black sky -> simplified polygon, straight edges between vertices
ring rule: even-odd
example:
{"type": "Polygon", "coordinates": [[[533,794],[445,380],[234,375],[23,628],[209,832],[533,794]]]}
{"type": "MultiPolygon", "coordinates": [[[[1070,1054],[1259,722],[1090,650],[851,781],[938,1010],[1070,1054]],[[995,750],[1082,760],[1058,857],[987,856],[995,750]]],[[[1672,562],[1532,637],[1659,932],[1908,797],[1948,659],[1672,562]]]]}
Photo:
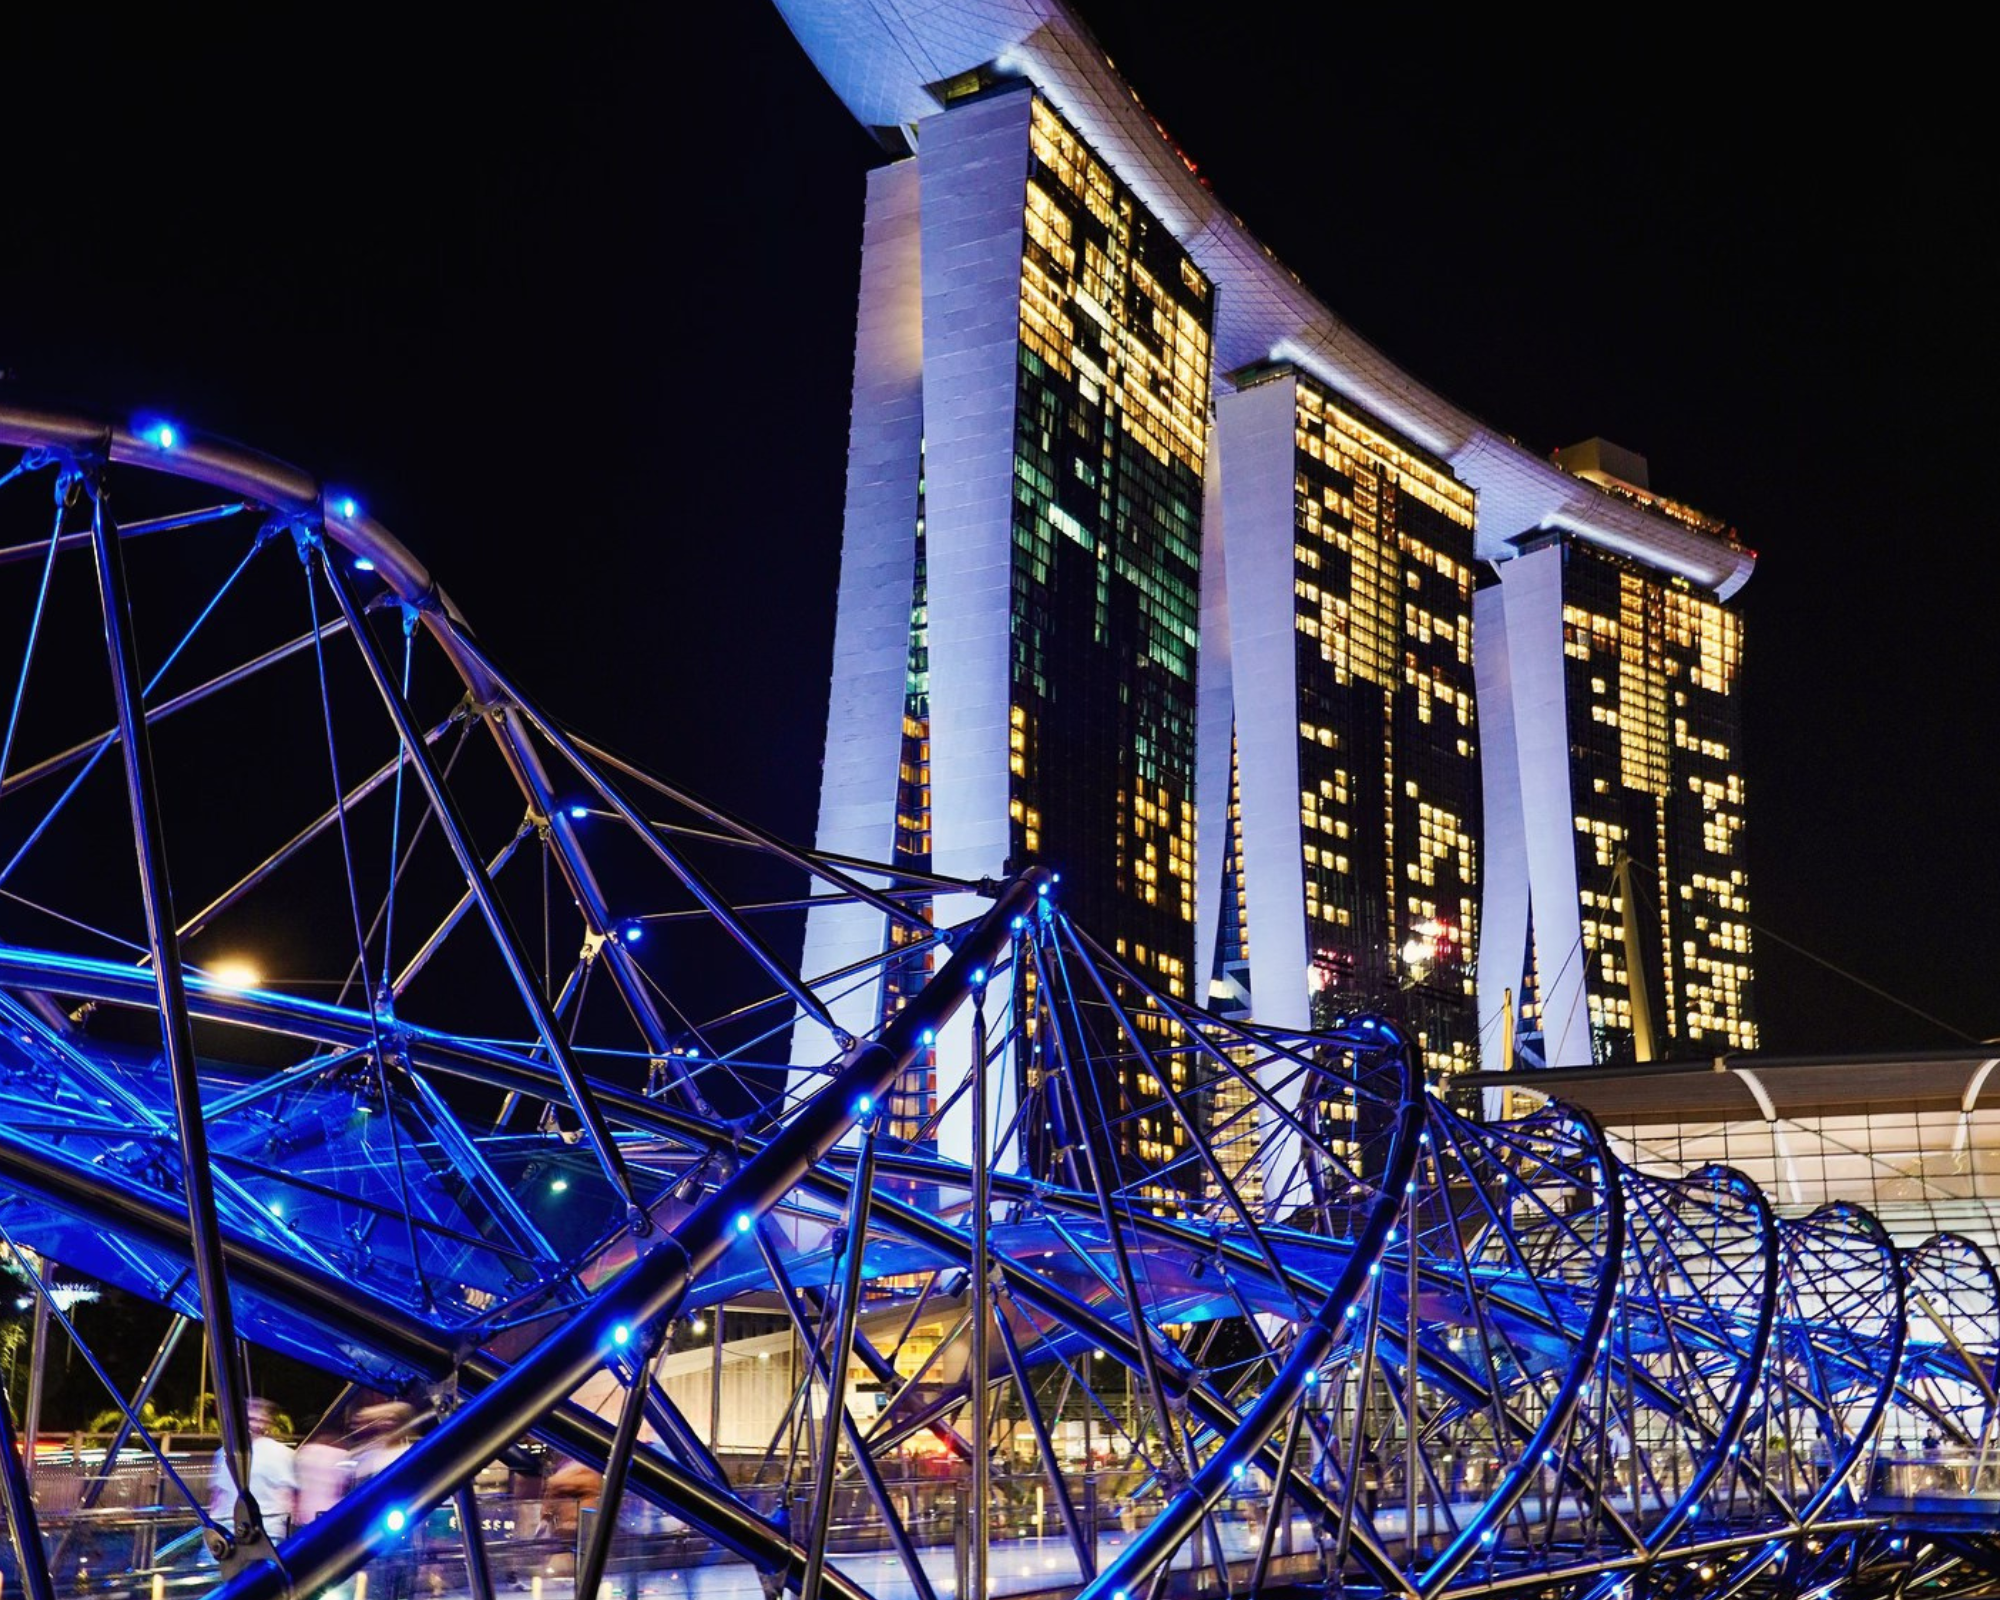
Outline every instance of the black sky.
{"type": "MultiPolygon", "coordinates": [[[[573,8],[539,28],[425,41],[404,14],[358,6],[94,42],[88,71],[21,79],[0,114],[12,179],[0,212],[0,362],[8,394],[114,411],[150,405],[348,484],[426,561],[490,645],[571,722],[794,837],[810,836],[831,637],[862,176],[879,158],[763,0],[710,10],[695,34],[678,8],[573,8]]],[[[1697,39],[1540,36],[1517,16],[1480,31],[1414,12],[1379,22],[1269,7],[1221,28],[1135,2],[1084,6],[1118,66],[1230,206],[1347,321],[1426,382],[1539,452],[1599,433],[1650,457],[1654,486],[1733,522],[1760,559],[1746,594],[1751,888],[1767,1049],[1926,1048],[1999,1033],[2000,854],[1988,514],[1994,341],[1982,136],[1948,51],[1901,36],[1752,49],[1710,26],[1697,39]]]]}

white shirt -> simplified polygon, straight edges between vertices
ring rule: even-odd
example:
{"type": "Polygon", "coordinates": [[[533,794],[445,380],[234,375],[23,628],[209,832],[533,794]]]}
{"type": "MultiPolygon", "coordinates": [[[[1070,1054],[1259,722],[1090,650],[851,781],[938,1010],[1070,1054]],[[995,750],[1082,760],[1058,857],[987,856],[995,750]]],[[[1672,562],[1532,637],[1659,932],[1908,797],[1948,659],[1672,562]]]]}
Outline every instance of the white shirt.
{"type": "MultiPolygon", "coordinates": [[[[248,1488],[260,1510],[267,1534],[274,1539],[284,1537],[289,1531],[298,1484],[294,1449],[265,1434],[253,1437],[248,1488]]],[[[234,1514],[235,1488],[228,1469],[226,1450],[219,1448],[215,1455],[210,1508],[217,1521],[229,1528],[234,1514]]]]}

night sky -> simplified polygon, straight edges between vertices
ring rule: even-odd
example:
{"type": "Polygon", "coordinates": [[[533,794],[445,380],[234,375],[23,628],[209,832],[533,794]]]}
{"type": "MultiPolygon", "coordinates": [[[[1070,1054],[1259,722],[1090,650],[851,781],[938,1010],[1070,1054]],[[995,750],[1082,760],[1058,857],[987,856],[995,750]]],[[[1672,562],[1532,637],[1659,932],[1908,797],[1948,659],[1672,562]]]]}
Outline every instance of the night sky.
{"type": "MultiPolygon", "coordinates": [[[[831,645],[862,178],[880,158],[765,2],[711,7],[698,44],[673,8],[572,8],[547,29],[431,43],[405,35],[406,14],[353,6],[219,27],[94,42],[87,66],[21,82],[0,113],[12,173],[0,225],[0,393],[117,413],[147,405],[353,486],[440,580],[488,644],[572,724],[793,837],[810,837],[831,645]]],[[[2000,1033],[1991,975],[2000,949],[1987,492],[1994,332],[1980,214],[1987,189],[1951,71],[1879,38],[1777,56],[1730,46],[1488,31],[1442,36],[1436,17],[1200,30],[1124,0],[1084,8],[1111,56],[1225,201],[1354,328],[1456,402],[1543,453],[1598,433],[1649,457],[1654,487],[1734,523],[1760,560],[1746,593],[1751,892],[1766,1048],[1779,1052],[1939,1047],[2000,1033]]]]}

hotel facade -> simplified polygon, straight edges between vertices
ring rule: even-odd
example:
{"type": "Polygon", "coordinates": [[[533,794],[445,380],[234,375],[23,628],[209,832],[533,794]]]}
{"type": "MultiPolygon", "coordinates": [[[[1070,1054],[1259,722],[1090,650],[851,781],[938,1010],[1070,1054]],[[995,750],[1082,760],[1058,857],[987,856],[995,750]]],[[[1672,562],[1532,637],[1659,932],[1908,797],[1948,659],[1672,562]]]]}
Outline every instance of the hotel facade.
{"type": "MultiPolygon", "coordinates": [[[[888,158],[868,176],[839,595],[817,845],[976,882],[1039,861],[1060,870],[1066,909],[1165,992],[1282,1027],[1370,1009],[1406,1022],[1439,1080],[1518,1056],[1556,1066],[1754,1045],[1740,749],[1741,624],[1732,604],[1753,562],[1728,529],[1650,493],[1628,455],[1595,444],[1561,464],[1492,431],[1383,358],[1312,296],[1202,184],[1068,8],[1052,0],[953,8],[778,0],[802,46],[888,158]]],[[[830,973],[880,955],[895,936],[867,907],[829,904],[808,914],[805,970],[830,973]]],[[[931,1076],[912,1077],[889,1110],[894,1134],[958,1145],[966,1108],[938,1106],[931,1076]]],[[[846,996],[840,1021],[859,1034],[895,1006],[912,973],[894,969],[846,996]]],[[[973,914],[975,897],[942,897],[931,913],[941,926],[973,914]]]]}

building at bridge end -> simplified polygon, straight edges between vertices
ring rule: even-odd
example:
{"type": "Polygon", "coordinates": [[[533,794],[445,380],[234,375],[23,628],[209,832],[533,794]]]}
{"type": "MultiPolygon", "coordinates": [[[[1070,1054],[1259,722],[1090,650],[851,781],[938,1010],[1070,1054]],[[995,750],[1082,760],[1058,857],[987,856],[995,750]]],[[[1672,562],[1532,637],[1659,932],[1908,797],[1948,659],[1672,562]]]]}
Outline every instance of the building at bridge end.
{"type": "MultiPolygon", "coordinates": [[[[841,579],[817,844],[972,881],[1040,861],[1063,872],[1063,903],[1162,993],[1286,1027],[1369,1009],[1404,1021],[1437,1079],[1517,1058],[1561,1066],[1756,1045],[1741,751],[1742,622],[1734,601],[1754,562],[1730,529],[1650,490],[1642,457],[1601,440],[1538,457],[1402,372],[1333,315],[1219,203],[1060,0],[957,9],[778,0],[801,45],[892,159],[871,173],[865,205],[841,579]]],[[[804,968],[825,973],[880,954],[897,935],[868,907],[829,904],[809,914],[804,968]]],[[[937,1104],[935,1061],[911,1076],[891,1111],[895,1132],[956,1147],[967,1111],[937,1104]]],[[[929,959],[916,953],[846,1001],[845,1025],[862,1033],[901,1003],[929,959]]],[[[1120,1131],[1130,1157],[1167,1166],[1183,1152],[1181,1129],[1144,1124],[1120,1131]]],[[[972,912],[944,894],[931,914],[946,925],[972,912]]]]}

